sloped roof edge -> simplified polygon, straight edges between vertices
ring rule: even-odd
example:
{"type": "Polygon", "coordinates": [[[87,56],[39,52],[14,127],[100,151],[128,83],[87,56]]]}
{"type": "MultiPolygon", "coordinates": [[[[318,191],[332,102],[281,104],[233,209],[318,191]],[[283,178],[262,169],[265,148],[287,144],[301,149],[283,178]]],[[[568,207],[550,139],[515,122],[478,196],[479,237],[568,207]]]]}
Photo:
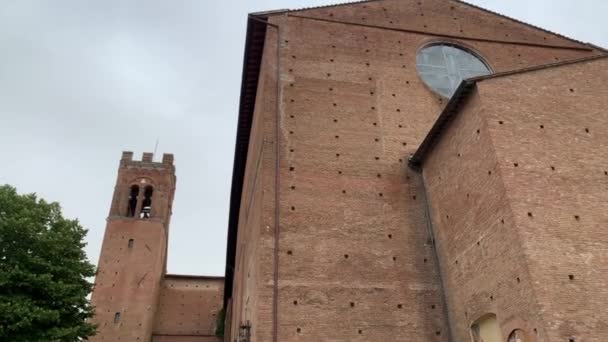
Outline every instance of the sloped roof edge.
{"type": "MultiPolygon", "coordinates": [[[[592,44],[580,41],[575,39],[528,23],[493,11],[461,0],[451,0],[453,1],[469,7],[489,13],[519,24],[527,26],[532,28],[570,41],[575,43],[594,48],[607,52],[608,50],[592,44]]],[[[384,1],[386,0],[362,0],[358,1],[353,1],[327,5],[307,7],[296,9],[287,9],[272,11],[254,13],[250,14],[256,16],[259,15],[264,16],[298,12],[310,10],[337,7],[376,2],[384,1]]]]}
{"type": "Polygon", "coordinates": [[[599,59],[607,58],[608,54],[601,54],[567,61],[531,67],[504,72],[463,80],[451,98],[414,154],[409,158],[408,165],[412,168],[419,171],[422,167],[425,160],[439,141],[449,125],[457,115],[473,89],[477,83],[485,80],[498,78],[552,68],[591,61],[599,59]]]}

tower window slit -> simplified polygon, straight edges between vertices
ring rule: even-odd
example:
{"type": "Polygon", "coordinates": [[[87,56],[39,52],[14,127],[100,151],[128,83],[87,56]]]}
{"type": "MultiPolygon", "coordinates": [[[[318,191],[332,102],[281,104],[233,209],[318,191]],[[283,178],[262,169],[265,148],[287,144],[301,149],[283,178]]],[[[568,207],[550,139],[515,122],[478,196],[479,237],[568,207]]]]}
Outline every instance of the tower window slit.
{"type": "Polygon", "coordinates": [[[128,202],[127,216],[130,217],[134,217],[138,200],[139,190],[139,186],[135,185],[131,186],[130,191],[128,202]]]}
{"type": "Polygon", "coordinates": [[[140,218],[142,218],[146,219],[151,217],[151,212],[152,200],[153,190],[152,186],[147,186],[144,191],[144,198],[142,203],[142,207],[140,215],[140,218]]]}

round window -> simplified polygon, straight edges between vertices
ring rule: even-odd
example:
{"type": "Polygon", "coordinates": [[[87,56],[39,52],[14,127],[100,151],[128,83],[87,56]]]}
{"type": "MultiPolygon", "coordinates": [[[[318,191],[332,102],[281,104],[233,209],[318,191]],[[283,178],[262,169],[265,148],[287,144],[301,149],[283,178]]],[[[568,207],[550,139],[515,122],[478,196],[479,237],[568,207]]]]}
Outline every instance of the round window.
{"type": "Polygon", "coordinates": [[[491,70],[481,59],[469,51],[455,45],[445,44],[437,44],[428,46],[420,50],[416,58],[417,69],[420,76],[426,85],[436,92],[445,97],[450,98],[453,94],[459,85],[464,79],[490,74],[491,70]]]}

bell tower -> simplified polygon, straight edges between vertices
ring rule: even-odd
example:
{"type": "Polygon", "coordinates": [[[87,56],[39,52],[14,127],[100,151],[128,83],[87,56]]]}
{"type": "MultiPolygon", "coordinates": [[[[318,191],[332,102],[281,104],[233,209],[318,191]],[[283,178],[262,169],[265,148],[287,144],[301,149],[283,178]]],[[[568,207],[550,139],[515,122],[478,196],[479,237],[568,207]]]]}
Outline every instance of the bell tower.
{"type": "Polygon", "coordinates": [[[93,320],[98,326],[98,333],[89,341],[150,341],[159,299],[162,279],[166,272],[168,233],[176,181],[173,154],[164,154],[161,162],[153,162],[153,153],[144,153],[141,161],[133,159],[133,152],[122,152],[119,169],[99,260],[95,286],[92,296],[92,302],[96,309],[96,314],[93,320]]]}

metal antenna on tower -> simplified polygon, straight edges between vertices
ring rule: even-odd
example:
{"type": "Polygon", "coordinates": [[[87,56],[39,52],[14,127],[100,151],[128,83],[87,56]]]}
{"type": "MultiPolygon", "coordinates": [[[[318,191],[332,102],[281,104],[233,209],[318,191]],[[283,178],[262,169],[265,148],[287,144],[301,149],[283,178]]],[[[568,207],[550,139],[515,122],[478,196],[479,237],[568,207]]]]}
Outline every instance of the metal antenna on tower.
{"type": "Polygon", "coordinates": [[[153,155],[156,155],[157,149],[159,142],[159,137],[157,137],[154,149],[153,155]]]}

